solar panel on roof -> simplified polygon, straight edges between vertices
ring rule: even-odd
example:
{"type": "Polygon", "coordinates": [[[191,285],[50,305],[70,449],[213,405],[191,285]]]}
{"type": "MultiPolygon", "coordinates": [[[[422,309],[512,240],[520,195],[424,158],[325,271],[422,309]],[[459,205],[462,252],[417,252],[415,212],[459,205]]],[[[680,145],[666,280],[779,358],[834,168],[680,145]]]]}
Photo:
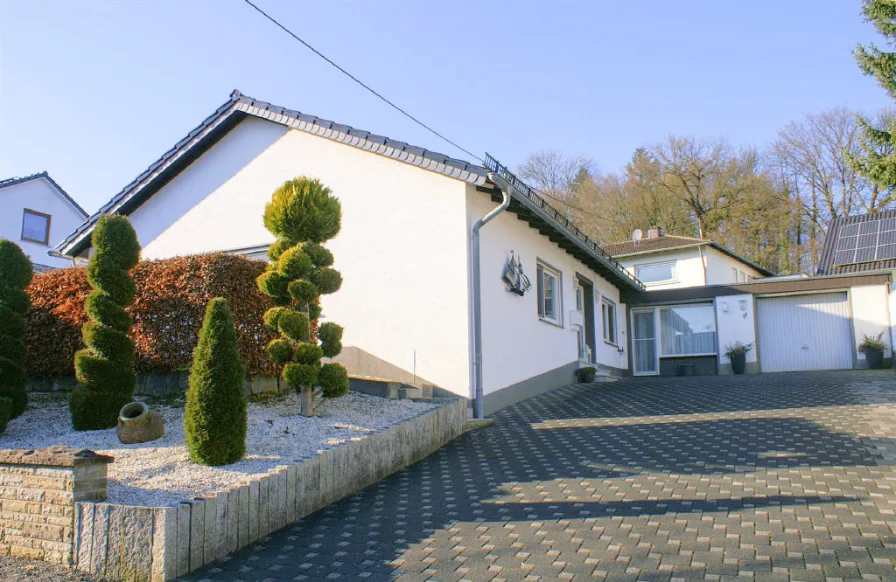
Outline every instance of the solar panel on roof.
{"type": "Polygon", "coordinates": [[[896,244],[882,244],[878,249],[877,260],[881,260],[896,259],[896,244]]]}

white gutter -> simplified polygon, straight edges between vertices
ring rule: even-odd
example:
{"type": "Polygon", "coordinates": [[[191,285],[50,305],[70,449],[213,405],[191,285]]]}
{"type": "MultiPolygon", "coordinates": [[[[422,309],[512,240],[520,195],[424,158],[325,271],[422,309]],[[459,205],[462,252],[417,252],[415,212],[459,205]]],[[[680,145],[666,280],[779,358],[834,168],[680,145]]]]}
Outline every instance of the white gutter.
{"type": "Polygon", "coordinates": [[[501,189],[503,197],[501,204],[493,209],[473,225],[471,233],[471,248],[472,258],[471,262],[472,300],[473,306],[471,323],[473,330],[472,343],[473,390],[474,400],[474,418],[480,419],[484,418],[482,354],[481,294],[480,251],[480,229],[508,208],[511,200],[510,184],[498,175],[490,172],[489,179],[501,189]]]}

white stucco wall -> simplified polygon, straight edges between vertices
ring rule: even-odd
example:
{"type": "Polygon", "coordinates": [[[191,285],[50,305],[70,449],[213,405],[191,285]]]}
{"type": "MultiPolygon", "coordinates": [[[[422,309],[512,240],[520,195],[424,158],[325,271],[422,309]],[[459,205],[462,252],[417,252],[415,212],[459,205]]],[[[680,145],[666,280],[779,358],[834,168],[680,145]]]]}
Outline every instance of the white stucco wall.
{"type": "Polygon", "coordinates": [[[726,347],[739,342],[745,345],[753,344],[753,348],[746,356],[746,363],[757,362],[757,356],[755,326],[755,308],[753,295],[748,294],[733,295],[717,297],[714,302],[716,315],[720,370],[726,370],[723,364],[731,364],[725,356],[726,347]],[[741,309],[742,301],[746,310],[741,309]]]}
{"type": "Polygon", "coordinates": [[[896,283],[892,283],[889,285],[888,296],[888,303],[890,318],[890,338],[891,350],[896,350],[896,283]]]}
{"type": "Polygon", "coordinates": [[[261,222],[264,208],[274,190],[287,180],[304,175],[320,179],[343,202],[342,232],[328,244],[345,281],[339,293],[323,297],[324,317],[345,326],[344,345],[357,347],[404,370],[414,371],[422,378],[467,397],[469,393],[467,294],[466,183],[297,130],[290,130],[271,122],[250,118],[243,122],[130,216],[140,239],[145,259],[241,248],[270,243],[273,239],[261,222]]]}
{"type": "MultiPolygon", "coordinates": [[[[570,311],[575,310],[574,279],[576,272],[591,280],[595,289],[595,311],[596,359],[598,363],[627,370],[627,310],[619,301],[618,289],[513,214],[505,212],[481,229],[481,259],[482,277],[481,294],[483,322],[483,376],[484,392],[489,393],[578,361],[578,342],[576,330],[570,323],[570,311]],[[536,263],[540,259],[562,274],[562,327],[540,320],[538,314],[536,283],[536,263]],[[522,297],[509,292],[501,278],[504,266],[512,250],[522,261],[523,269],[532,282],[532,289],[522,297]],[[618,305],[618,343],[626,350],[621,354],[618,348],[603,342],[600,296],[606,296],[618,305]]],[[[496,206],[490,198],[470,187],[467,196],[469,203],[468,228],[496,206]]]]}
{"type": "MultiPolygon", "coordinates": [[[[889,346],[890,342],[889,335],[891,326],[889,305],[890,301],[887,284],[870,286],[852,287],[849,292],[853,327],[856,347],[861,343],[865,335],[876,338],[880,333],[883,342],[889,346]]],[[[864,367],[866,359],[864,353],[855,349],[859,367],[864,367]]],[[[889,348],[885,353],[883,357],[890,357],[892,352],[889,348]]]]}
{"type": "Polygon", "coordinates": [[[703,250],[706,256],[707,272],[707,285],[722,285],[734,283],[732,268],[736,269],[743,272],[747,275],[756,278],[764,277],[756,269],[734,258],[711,247],[707,246],[703,250]]]}
{"type": "Polygon", "coordinates": [[[620,263],[634,275],[638,266],[656,263],[675,262],[675,268],[676,280],[668,283],[645,283],[649,291],[653,290],[700,286],[705,285],[704,271],[698,248],[692,247],[689,248],[657,252],[618,258],[620,263]]]}
{"type": "Polygon", "coordinates": [[[0,189],[0,238],[5,238],[20,246],[34,264],[57,268],[72,266],[71,260],[50,257],[47,253],[59,242],[78,227],[86,218],[71,205],[65,198],[50,182],[43,178],[39,178],[0,189]],[[49,244],[47,245],[22,240],[23,215],[25,208],[51,216],[49,244]]]}

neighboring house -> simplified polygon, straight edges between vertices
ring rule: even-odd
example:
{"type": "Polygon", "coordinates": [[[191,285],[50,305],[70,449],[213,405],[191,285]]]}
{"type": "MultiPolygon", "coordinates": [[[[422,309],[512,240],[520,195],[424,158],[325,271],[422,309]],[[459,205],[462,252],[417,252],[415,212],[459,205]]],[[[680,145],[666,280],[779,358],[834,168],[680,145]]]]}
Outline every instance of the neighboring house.
{"type": "Polygon", "coordinates": [[[343,362],[353,375],[431,384],[469,398],[477,385],[483,386],[485,413],[573,381],[575,369],[590,362],[606,373],[627,374],[626,309],[619,292],[643,289],[636,279],[539,197],[493,160],[483,167],[234,93],[229,100],[57,246],[67,256],[86,256],[97,217],[107,212],[128,215],[148,259],[225,250],[261,257],[273,238],[261,221],[265,205],[282,182],[304,175],[320,179],[342,201],[342,231],[329,243],[345,281],[340,292],[323,298],[324,317],[345,326],[343,362]],[[472,229],[477,221],[498,207],[509,192],[509,207],[481,229],[481,292],[474,294],[472,229]],[[476,327],[472,321],[478,304],[481,310],[481,384],[477,372],[476,327]]]}
{"type": "Polygon", "coordinates": [[[71,266],[71,259],[52,257],[48,254],[58,242],[84,222],[88,215],[45,171],[25,177],[0,180],[0,238],[5,238],[19,245],[32,262],[36,271],[71,266]]]}
{"type": "Polygon", "coordinates": [[[661,289],[750,282],[755,279],[774,275],[774,273],[738,255],[729,249],[713,241],[665,234],[660,227],[647,230],[646,237],[639,228],[634,231],[632,240],[605,245],[606,250],[650,289],[661,289]]]}

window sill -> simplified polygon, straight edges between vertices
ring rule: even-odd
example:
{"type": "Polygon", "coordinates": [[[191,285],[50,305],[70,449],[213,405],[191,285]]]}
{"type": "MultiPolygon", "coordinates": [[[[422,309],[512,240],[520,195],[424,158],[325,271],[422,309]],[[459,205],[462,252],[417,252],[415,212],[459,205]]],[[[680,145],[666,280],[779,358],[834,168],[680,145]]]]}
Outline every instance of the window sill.
{"type": "Polygon", "coordinates": [[[544,317],[539,316],[539,320],[544,323],[563,329],[564,327],[561,322],[553,320],[548,319],[544,317]]]}
{"type": "Polygon", "coordinates": [[[604,344],[611,346],[618,349],[619,347],[618,343],[614,342],[604,339],[604,344]]]}
{"type": "Polygon", "coordinates": [[[50,246],[48,242],[44,241],[30,239],[28,238],[22,237],[20,240],[23,242],[27,242],[32,244],[36,244],[49,247],[50,246]]]}

